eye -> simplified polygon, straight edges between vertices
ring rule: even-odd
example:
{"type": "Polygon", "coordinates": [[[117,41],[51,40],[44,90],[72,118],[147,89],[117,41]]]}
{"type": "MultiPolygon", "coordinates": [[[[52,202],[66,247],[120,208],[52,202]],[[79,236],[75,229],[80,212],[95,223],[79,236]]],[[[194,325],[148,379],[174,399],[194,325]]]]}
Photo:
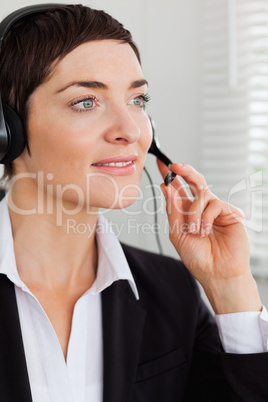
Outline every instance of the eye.
{"type": "Polygon", "coordinates": [[[81,102],[80,102],[76,105],[80,105],[81,103],[81,107],[86,108],[84,109],[89,109],[93,107],[94,106],[94,102],[93,99],[88,99],[86,100],[85,100],[81,102]]]}
{"type": "Polygon", "coordinates": [[[148,94],[144,94],[136,97],[132,99],[129,103],[135,106],[136,106],[140,107],[145,108],[146,104],[149,102],[150,98],[148,94]]]}
{"type": "Polygon", "coordinates": [[[94,97],[87,97],[85,98],[73,101],[71,104],[72,108],[76,111],[82,112],[83,111],[88,111],[93,110],[96,105],[97,107],[97,99],[94,97]]]}

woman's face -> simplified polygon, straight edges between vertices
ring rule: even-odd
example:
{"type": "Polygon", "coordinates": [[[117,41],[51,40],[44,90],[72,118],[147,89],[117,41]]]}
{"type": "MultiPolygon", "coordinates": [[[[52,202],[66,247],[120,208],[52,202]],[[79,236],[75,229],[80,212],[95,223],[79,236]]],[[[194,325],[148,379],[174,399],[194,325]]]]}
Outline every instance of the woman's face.
{"type": "Polygon", "coordinates": [[[130,45],[111,40],[100,40],[81,45],[68,54],[58,63],[49,79],[35,90],[30,99],[30,107],[27,127],[30,151],[30,156],[26,150],[22,154],[18,165],[21,171],[36,173],[41,172],[44,178],[44,189],[49,186],[66,201],[85,203],[93,207],[116,208],[125,207],[133,203],[138,194],[138,187],[142,172],[146,154],[151,142],[152,135],[149,121],[144,109],[144,97],[147,87],[140,65],[135,54],[130,45]]]}

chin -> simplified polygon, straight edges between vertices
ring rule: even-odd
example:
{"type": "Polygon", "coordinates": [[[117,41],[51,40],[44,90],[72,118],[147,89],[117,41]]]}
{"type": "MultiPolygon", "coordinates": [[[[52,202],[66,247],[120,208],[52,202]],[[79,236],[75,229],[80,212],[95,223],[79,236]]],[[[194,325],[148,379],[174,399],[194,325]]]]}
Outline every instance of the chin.
{"type": "Polygon", "coordinates": [[[91,198],[91,202],[89,202],[90,206],[99,208],[110,209],[124,209],[132,205],[137,199],[139,195],[139,188],[137,185],[134,189],[133,186],[122,190],[117,193],[107,192],[103,191],[101,195],[99,193],[97,199],[94,197],[91,198]]]}
{"type": "Polygon", "coordinates": [[[131,206],[135,202],[137,198],[136,198],[131,201],[126,202],[122,203],[122,202],[119,203],[114,205],[113,208],[109,208],[115,210],[125,209],[131,206]]]}

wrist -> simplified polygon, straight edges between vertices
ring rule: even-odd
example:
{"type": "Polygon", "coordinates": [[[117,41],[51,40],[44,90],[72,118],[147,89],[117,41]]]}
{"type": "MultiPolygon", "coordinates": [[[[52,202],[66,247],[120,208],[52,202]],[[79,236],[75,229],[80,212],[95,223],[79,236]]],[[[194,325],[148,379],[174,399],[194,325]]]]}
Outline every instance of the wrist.
{"type": "Polygon", "coordinates": [[[208,286],[203,286],[204,290],[213,309],[216,314],[224,314],[249,311],[261,311],[262,305],[256,283],[251,274],[248,274],[228,279],[222,279],[218,281],[212,281],[208,286]]]}

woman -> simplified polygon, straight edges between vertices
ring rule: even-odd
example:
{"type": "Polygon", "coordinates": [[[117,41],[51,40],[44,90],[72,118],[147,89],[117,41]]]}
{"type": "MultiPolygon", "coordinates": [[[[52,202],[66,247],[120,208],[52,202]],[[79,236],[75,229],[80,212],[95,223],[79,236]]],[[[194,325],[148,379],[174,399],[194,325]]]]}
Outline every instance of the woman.
{"type": "MultiPolygon", "coordinates": [[[[24,122],[26,147],[12,163],[5,163],[5,176],[12,180],[9,193],[1,203],[0,284],[1,311],[0,320],[0,393],[3,401],[85,401],[104,402],[223,400],[263,401],[268,399],[267,382],[263,380],[268,364],[267,345],[267,318],[249,267],[249,247],[240,212],[217,199],[208,189],[204,178],[189,165],[175,164],[170,169],[187,181],[195,198],[191,202],[177,178],[169,186],[161,185],[166,200],[171,240],[187,268],[179,261],[119,244],[102,216],[98,214],[99,208],[127,208],[136,198],[147,151],[152,139],[151,127],[145,109],[147,98],[147,83],[142,72],[138,50],[127,30],[106,13],[81,6],[55,6],[55,9],[31,15],[19,20],[10,30],[3,42],[0,67],[0,85],[3,102],[13,108],[24,122]],[[220,343],[217,327],[200,298],[192,275],[201,283],[215,312],[222,342],[220,343]],[[84,224],[89,230],[81,236],[75,228],[84,224]]],[[[159,168],[164,178],[169,170],[159,162],[159,168]]]]}

